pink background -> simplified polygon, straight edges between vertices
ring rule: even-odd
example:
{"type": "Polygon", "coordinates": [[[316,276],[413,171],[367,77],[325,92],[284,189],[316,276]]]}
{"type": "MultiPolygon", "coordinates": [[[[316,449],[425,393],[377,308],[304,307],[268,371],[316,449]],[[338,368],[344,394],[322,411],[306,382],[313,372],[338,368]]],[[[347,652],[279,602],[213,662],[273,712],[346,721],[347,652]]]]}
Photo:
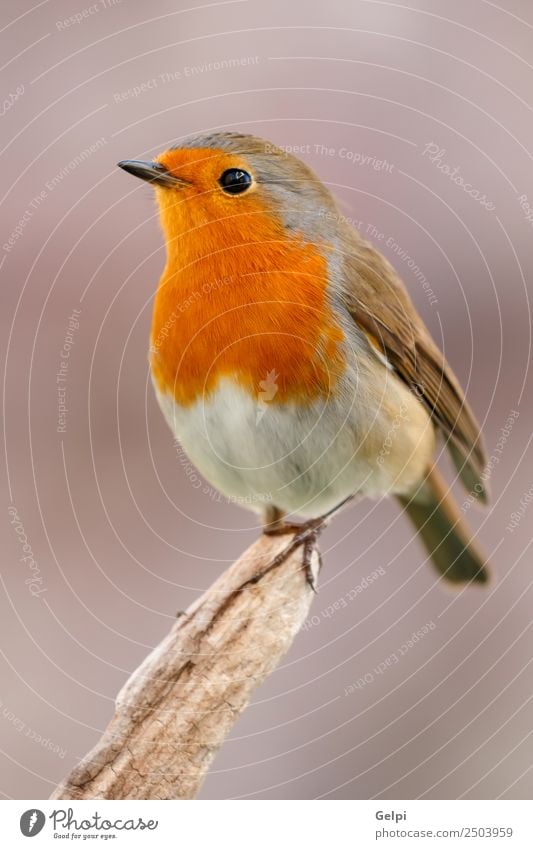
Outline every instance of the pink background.
{"type": "Polygon", "coordinates": [[[186,135],[214,128],[249,130],[281,144],[310,145],[304,158],[334,190],[346,215],[358,221],[402,273],[414,302],[461,380],[484,429],[488,453],[497,457],[491,481],[493,503],[489,511],[468,510],[468,517],[492,559],[496,579],[488,589],[449,593],[439,583],[394,503],[361,503],[340,516],[323,538],[325,566],[310,625],[240,719],[203,786],[201,797],[312,798],[530,798],[532,794],[531,650],[531,466],[530,305],[533,231],[518,198],[533,202],[532,150],[533,10],[525,0],[413,3],[349,0],[315,3],[248,0],[209,4],[164,0],[87,4],[50,0],[34,5],[23,0],[4,6],[0,37],[4,103],[0,120],[2,191],[0,248],[7,474],[4,484],[1,641],[0,790],[4,797],[43,798],[99,737],[112,713],[114,696],[130,672],[167,631],[177,611],[187,606],[258,535],[253,516],[192,481],[180,460],[148,384],[147,351],[151,304],[164,256],[151,190],[115,168],[119,159],[151,156],[186,135]],[[67,364],[65,433],[58,433],[57,372],[72,310],[81,310],[67,364]],[[440,158],[495,205],[491,212],[466,193],[422,153],[431,142],[445,151],[440,158]],[[432,304],[415,273],[386,244],[390,237],[419,265],[438,301],[432,304]],[[375,672],[415,631],[432,622],[435,626],[382,674],[375,672]],[[38,566],[37,596],[25,581],[33,574],[19,542],[13,508],[38,566]],[[378,567],[384,573],[345,607],[341,601],[378,567]],[[347,159],[343,147],[357,160],[368,155],[387,162],[379,169],[347,159]],[[504,443],[497,443],[512,411],[518,411],[504,443]],[[335,148],[332,157],[315,153],[315,145],[335,148]],[[68,26],[63,20],[86,9],[86,16],[68,26]],[[345,689],[362,677],[367,683],[345,696],[345,689]],[[510,514],[524,512],[513,532],[510,514]],[[24,216],[19,238],[6,244],[24,216]]]}

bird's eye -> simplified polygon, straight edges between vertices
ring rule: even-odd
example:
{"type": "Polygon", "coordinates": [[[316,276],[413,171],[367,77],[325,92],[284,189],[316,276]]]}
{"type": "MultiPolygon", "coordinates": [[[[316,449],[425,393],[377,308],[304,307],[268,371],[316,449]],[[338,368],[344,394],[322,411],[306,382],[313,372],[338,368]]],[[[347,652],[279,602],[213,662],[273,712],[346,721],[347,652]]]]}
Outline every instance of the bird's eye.
{"type": "Polygon", "coordinates": [[[219,180],[219,184],[226,193],[233,194],[239,194],[245,192],[252,184],[252,178],[250,174],[244,170],[232,168],[224,171],[219,180]]]}

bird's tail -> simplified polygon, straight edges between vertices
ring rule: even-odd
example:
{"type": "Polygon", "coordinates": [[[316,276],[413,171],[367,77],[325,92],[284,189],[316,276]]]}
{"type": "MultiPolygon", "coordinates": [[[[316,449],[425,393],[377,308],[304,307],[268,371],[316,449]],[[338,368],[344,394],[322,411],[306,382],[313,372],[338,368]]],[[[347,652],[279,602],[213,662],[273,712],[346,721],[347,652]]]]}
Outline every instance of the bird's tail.
{"type": "Polygon", "coordinates": [[[414,496],[400,496],[399,499],[407,514],[415,526],[421,539],[438,571],[449,581],[453,583],[474,582],[485,583],[489,580],[489,573],[486,566],[486,559],[473,543],[470,532],[452,496],[446,483],[435,466],[428,474],[423,484],[414,496]]]}

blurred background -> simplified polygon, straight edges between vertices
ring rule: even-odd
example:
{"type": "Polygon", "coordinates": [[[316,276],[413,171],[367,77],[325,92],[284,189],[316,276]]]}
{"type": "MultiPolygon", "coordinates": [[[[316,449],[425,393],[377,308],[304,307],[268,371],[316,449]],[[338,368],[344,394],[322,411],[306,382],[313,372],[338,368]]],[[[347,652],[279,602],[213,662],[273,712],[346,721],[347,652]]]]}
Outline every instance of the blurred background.
{"type": "Polygon", "coordinates": [[[489,588],[451,592],[440,584],[395,503],[361,502],[338,517],[322,539],[325,566],[310,618],[282,664],[258,692],[218,756],[201,792],[202,798],[530,798],[533,792],[531,527],[533,522],[530,353],[533,216],[533,11],[529,2],[336,0],[325,3],[237,0],[227,2],[100,0],[21,2],[4,5],[0,39],[2,61],[0,253],[5,462],[1,586],[0,791],[5,798],[46,798],[66,772],[96,743],[112,714],[114,696],[129,674],[170,628],[177,611],[188,606],[258,534],[255,517],[210,489],[184,460],[158,410],[149,381],[147,355],[151,305],[165,257],[151,190],[115,168],[121,158],[148,158],[189,134],[220,128],[252,132],[280,144],[301,146],[302,157],[335,192],[343,211],[397,266],[418,309],[461,381],[483,427],[490,461],[492,506],[482,513],[457,489],[458,500],[492,561],[495,580],[489,588]]]}

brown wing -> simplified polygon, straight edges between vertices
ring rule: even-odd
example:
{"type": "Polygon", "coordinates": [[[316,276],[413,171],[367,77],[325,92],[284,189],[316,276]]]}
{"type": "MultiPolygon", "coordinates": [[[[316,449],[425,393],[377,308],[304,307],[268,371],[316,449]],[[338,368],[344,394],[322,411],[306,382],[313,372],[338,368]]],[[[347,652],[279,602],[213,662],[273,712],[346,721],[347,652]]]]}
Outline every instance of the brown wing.
{"type": "Polygon", "coordinates": [[[428,407],[435,422],[444,434],[454,463],[466,488],[485,501],[487,496],[482,477],[486,459],[479,427],[458,382],[416,311],[403,285],[391,265],[370,245],[362,240],[350,240],[350,248],[345,253],[343,272],[346,304],[354,320],[379,346],[397,373],[428,407]]]}

